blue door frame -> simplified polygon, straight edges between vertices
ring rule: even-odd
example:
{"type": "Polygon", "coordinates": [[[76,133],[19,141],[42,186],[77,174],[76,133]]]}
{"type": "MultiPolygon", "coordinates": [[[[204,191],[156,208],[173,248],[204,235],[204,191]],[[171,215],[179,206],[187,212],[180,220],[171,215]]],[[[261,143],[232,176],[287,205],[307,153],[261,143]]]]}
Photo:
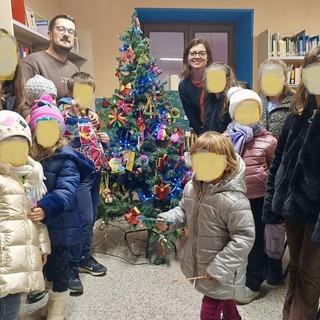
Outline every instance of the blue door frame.
{"type": "Polygon", "coordinates": [[[254,9],[196,9],[174,8],[136,8],[137,16],[141,22],[168,22],[172,21],[179,22],[185,22],[187,23],[191,21],[205,23],[233,23],[235,26],[235,63],[236,67],[235,71],[238,79],[249,83],[251,89],[253,86],[253,22],[254,9]]]}

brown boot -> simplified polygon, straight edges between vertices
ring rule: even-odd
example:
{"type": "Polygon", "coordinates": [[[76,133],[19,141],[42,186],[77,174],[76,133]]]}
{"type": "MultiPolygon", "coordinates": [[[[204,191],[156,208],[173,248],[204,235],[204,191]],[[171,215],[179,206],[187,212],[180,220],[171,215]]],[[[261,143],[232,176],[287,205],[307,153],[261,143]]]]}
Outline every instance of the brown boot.
{"type": "Polygon", "coordinates": [[[69,296],[69,290],[62,292],[54,292],[51,290],[49,290],[49,299],[47,305],[47,320],[65,320],[66,318],[66,313],[67,303],[69,296]]]}

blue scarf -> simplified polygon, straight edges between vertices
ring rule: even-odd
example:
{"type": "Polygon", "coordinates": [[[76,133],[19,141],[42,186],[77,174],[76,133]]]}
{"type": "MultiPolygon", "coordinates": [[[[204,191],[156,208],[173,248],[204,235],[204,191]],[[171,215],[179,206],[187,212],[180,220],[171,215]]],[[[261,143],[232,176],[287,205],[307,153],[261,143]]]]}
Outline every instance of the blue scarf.
{"type": "Polygon", "coordinates": [[[260,133],[262,128],[260,123],[256,123],[252,125],[248,126],[241,125],[235,122],[231,122],[227,127],[226,131],[227,135],[230,139],[233,144],[235,150],[241,157],[245,144],[250,141],[251,141],[256,134],[260,133]]]}

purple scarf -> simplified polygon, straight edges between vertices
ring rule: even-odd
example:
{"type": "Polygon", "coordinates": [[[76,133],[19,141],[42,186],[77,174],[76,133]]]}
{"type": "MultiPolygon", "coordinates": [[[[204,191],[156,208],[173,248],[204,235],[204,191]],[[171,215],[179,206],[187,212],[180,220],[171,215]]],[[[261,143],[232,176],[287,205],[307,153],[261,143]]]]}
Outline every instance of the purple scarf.
{"type": "Polygon", "coordinates": [[[233,144],[235,150],[241,157],[243,150],[243,149],[246,143],[252,140],[254,136],[255,135],[261,132],[261,125],[260,123],[256,123],[250,126],[247,126],[241,125],[235,122],[231,122],[227,127],[226,132],[227,135],[233,144]]]}

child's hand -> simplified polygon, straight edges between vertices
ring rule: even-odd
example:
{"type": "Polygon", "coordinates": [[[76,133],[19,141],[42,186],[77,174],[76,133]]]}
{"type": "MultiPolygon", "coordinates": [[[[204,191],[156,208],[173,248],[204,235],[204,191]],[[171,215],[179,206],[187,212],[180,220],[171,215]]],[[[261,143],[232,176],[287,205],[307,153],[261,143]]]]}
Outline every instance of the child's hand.
{"type": "Polygon", "coordinates": [[[108,144],[110,142],[110,138],[108,134],[105,132],[99,132],[97,133],[100,139],[103,144],[108,144]]]}
{"type": "Polygon", "coordinates": [[[88,115],[89,118],[92,124],[97,128],[99,127],[99,118],[98,114],[94,112],[91,109],[88,115]]]}
{"type": "Polygon", "coordinates": [[[31,221],[35,222],[42,221],[45,217],[46,216],[44,210],[40,207],[36,207],[32,209],[32,210],[27,216],[31,221]]]}
{"type": "Polygon", "coordinates": [[[80,105],[78,104],[76,99],[73,99],[71,102],[71,104],[69,110],[69,114],[74,116],[78,115],[79,111],[79,109],[80,105]]]}
{"type": "Polygon", "coordinates": [[[47,262],[47,256],[49,255],[45,254],[42,254],[42,265],[44,266],[47,262]]]}
{"type": "MultiPolygon", "coordinates": [[[[166,231],[168,228],[168,224],[165,222],[156,222],[155,225],[156,228],[162,232],[166,231]]],[[[158,217],[156,218],[161,219],[163,218],[158,216],[158,217]]]]}
{"type": "Polygon", "coordinates": [[[206,275],[206,278],[214,285],[219,285],[219,281],[213,278],[208,275],[206,275]]]}

